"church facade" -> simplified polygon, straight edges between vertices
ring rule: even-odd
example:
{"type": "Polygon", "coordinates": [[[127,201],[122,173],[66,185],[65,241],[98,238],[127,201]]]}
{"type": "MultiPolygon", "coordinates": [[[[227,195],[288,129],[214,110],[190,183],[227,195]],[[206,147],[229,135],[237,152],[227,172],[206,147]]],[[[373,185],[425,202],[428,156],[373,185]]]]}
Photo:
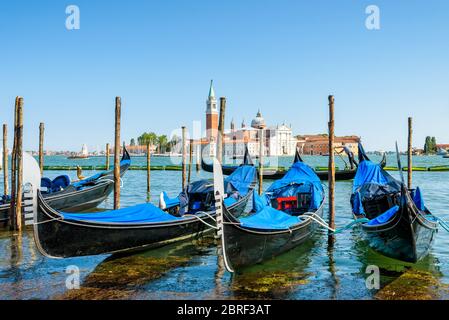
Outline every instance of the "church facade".
{"type": "MultiPolygon", "coordinates": [[[[240,129],[236,127],[233,119],[231,123],[230,129],[225,130],[223,151],[226,157],[239,157],[244,155],[245,146],[247,146],[251,156],[255,157],[259,155],[260,145],[260,138],[262,135],[264,156],[291,156],[295,154],[297,139],[293,136],[291,124],[290,127],[284,123],[280,125],[271,126],[267,126],[263,117],[259,109],[255,117],[251,122],[250,126],[247,126],[243,120],[240,129]]],[[[218,118],[219,114],[212,80],[211,82],[208,98],[206,102],[206,139],[209,145],[209,150],[208,152],[211,156],[215,154],[218,129],[218,118]]]]}

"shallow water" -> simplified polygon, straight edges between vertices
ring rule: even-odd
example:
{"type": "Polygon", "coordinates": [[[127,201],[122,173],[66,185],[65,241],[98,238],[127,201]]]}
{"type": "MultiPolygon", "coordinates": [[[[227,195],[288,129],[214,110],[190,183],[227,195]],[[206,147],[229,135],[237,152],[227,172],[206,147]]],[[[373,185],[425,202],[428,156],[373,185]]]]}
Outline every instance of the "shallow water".
{"type": "MultiPolygon", "coordinates": [[[[299,247],[274,259],[247,269],[239,274],[231,275],[225,271],[216,253],[216,247],[213,239],[204,239],[199,242],[184,242],[126,257],[97,256],[59,260],[46,258],[40,255],[35,247],[31,231],[24,232],[23,237],[14,236],[9,232],[0,232],[0,298],[5,299],[210,299],[225,298],[250,299],[254,298],[277,299],[449,299],[449,234],[440,228],[430,255],[415,265],[402,263],[382,256],[372,251],[360,240],[359,231],[355,229],[338,235],[333,249],[327,249],[327,231],[319,230],[310,241],[299,247]],[[380,268],[381,290],[366,289],[366,267],[373,264],[380,268]],[[70,290],[66,288],[67,268],[77,266],[80,272],[80,290],[70,290]]],[[[415,172],[414,183],[422,188],[427,206],[438,216],[449,222],[449,172],[415,172]]],[[[146,173],[142,171],[129,171],[124,175],[121,202],[123,207],[146,201],[146,173]]],[[[165,189],[172,197],[178,193],[181,182],[181,172],[171,171],[152,171],[152,201],[156,203],[160,192],[165,189]]],[[[337,182],[336,195],[337,212],[336,223],[339,228],[352,220],[349,201],[352,182],[337,182]]],[[[449,160],[438,157],[415,157],[414,162],[415,166],[449,165],[449,160]]],[[[326,165],[327,157],[305,157],[305,161],[313,166],[326,165]]],[[[59,157],[48,157],[45,164],[69,164],[69,160],[59,157]]],[[[211,173],[199,172],[193,170],[192,180],[211,177],[211,173]]],[[[169,164],[169,158],[154,158],[153,164],[169,164]]],[[[288,166],[292,158],[280,158],[280,164],[288,166]]],[[[109,209],[112,205],[112,197],[100,207],[109,209]]],[[[102,164],[105,159],[93,157],[92,164],[102,164]]],[[[53,177],[66,172],[48,171],[46,175],[53,177]]],[[[137,157],[132,162],[143,165],[146,159],[137,157]]],[[[395,156],[389,156],[388,165],[395,166],[395,156]]],[[[75,178],[76,172],[67,172],[71,177],[75,178]]],[[[268,186],[271,181],[265,181],[264,186],[268,186]]],[[[379,156],[372,159],[378,162],[379,156]]],[[[93,173],[85,171],[85,175],[93,173]]]]}

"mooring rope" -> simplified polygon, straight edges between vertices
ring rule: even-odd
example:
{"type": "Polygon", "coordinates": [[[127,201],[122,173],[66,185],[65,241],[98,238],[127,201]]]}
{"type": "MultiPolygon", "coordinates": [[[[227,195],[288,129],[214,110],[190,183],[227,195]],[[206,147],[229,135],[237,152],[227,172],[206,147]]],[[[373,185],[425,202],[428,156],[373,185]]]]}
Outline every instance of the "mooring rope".
{"type": "Polygon", "coordinates": [[[337,230],[334,232],[332,233],[336,234],[341,233],[351,228],[360,224],[363,224],[369,222],[370,220],[366,218],[358,218],[360,219],[356,219],[347,225],[341,228],[335,229],[337,230]]]}
{"type": "Polygon", "coordinates": [[[315,213],[306,213],[303,215],[307,215],[309,219],[311,219],[318,223],[318,224],[324,228],[329,230],[330,231],[334,234],[338,234],[350,229],[357,225],[366,223],[370,221],[369,219],[365,218],[363,218],[357,219],[353,221],[345,226],[341,228],[334,229],[330,227],[328,223],[323,220],[320,216],[315,213]]]}
{"type": "MultiPolygon", "coordinates": [[[[205,221],[201,218],[195,215],[191,215],[187,214],[188,215],[184,215],[184,217],[192,217],[198,219],[199,221],[213,229],[217,230],[220,229],[216,226],[214,226],[205,221]]],[[[206,213],[204,212],[198,212],[200,213],[204,213],[209,216],[212,220],[216,221],[215,219],[206,213]]]]}
{"type": "Polygon", "coordinates": [[[445,221],[438,217],[434,216],[433,216],[438,222],[441,227],[447,232],[449,232],[449,223],[445,221]]]}

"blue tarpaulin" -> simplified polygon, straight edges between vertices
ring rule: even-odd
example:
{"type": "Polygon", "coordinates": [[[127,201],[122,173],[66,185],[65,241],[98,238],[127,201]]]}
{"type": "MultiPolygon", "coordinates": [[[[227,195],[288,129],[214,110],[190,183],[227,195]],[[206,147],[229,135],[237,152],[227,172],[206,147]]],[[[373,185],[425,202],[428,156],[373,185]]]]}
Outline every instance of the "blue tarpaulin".
{"type": "Polygon", "coordinates": [[[368,223],[369,226],[379,225],[383,224],[387,222],[399,211],[400,207],[398,206],[394,206],[384,213],[374,219],[370,220],[368,223]]]}
{"type": "Polygon", "coordinates": [[[365,160],[360,163],[358,167],[356,175],[354,179],[353,188],[353,192],[355,192],[362,186],[368,183],[372,183],[382,185],[387,184],[389,181],[385,175],[383,170],[379,165],[374,163],[370,161],[365,160]]]}
{"type": "Polygon", "coordinates": [[[306,190],[312,192],[311,210],[319,208],[324,198],[324,191],[320,180],[316,173],[306,164],[302,162],[296,162],[288,171],[284,176],[284,177],[276,181],[270,186],[266,192],[267,194],[272,193],[275,197],[284,196],[291,196],[295,195],[299,192],[306,190]],[[293,188],[296,184],[297,188],[293,188]]]}
{"type": "Polygon", "coordinates": [[[365,212],[363,207],[362,198],[360,192],[356,192],[353,199],[353,210],[354,214],[361,215],[365,215],[365,212]]]}
{"type": "Polygon", "coordinates": [[[243,227],[262,229],[284,230],[298,223],[302,220],[298,217],[292,216],[268,206],[264,206],[261,210],[254,214],[248,217],[240,218],[240,222],[243,227]]]}
{"type": "Polygon", "coordinates": [[[146,203],[118,210],[113,210],[104,212],[90,213],[85,214],[81,213],[74,214],[61,212],[61,214],[65,220],[80,221],[86,221],[102,223],[119,223],[123,224],[130,223],[146,223],[165,222],[182,220],[183,218],[173,216],[167,213],[150,203],[146,203]]]}
{"type": "Polygon", "coordinates": [[[413,200],[415,204],[419,210],[423,211],[426,209],[425,206],[424,200],[420,189],[418,186],[414,193],[413,198],[413,200]]]}
{"type": "Polygon", "coordinates": [[[225,192],[229,192],[233,191],[228,189],[230,184],[234,189],[238,191],[241,196],[245,196],[248,192],[251,184],[255,179],[256,175],[256,170],[254,166],[248,165],[244,165],[239,167],[229,176],[224,180],[225,192]]]}

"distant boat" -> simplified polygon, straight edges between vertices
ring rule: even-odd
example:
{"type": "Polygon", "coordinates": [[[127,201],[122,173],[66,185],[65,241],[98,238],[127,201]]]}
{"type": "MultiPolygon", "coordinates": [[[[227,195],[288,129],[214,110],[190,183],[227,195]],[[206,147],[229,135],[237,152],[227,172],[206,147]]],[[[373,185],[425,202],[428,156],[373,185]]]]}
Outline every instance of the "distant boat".
{"type": "Polygon", "coordinates": [[[89,159],[89,156],[87,146],[86,144],[83,144],[81,152],[77,154],[72,154],[72,155],[67,158],[69,159],[89,159]]]}
{"type": "Polygon", "coordinates": [[[448,151],[442,148],[440,148],[437,153],[437,154],[442,156],[446,156],[448,155],[448,151]]]}
{"type": "Polygon", "coordinates": [[[442,157],[447,159],[448,157],[449,159],[449,154],[447,154],[442,157]]]}

